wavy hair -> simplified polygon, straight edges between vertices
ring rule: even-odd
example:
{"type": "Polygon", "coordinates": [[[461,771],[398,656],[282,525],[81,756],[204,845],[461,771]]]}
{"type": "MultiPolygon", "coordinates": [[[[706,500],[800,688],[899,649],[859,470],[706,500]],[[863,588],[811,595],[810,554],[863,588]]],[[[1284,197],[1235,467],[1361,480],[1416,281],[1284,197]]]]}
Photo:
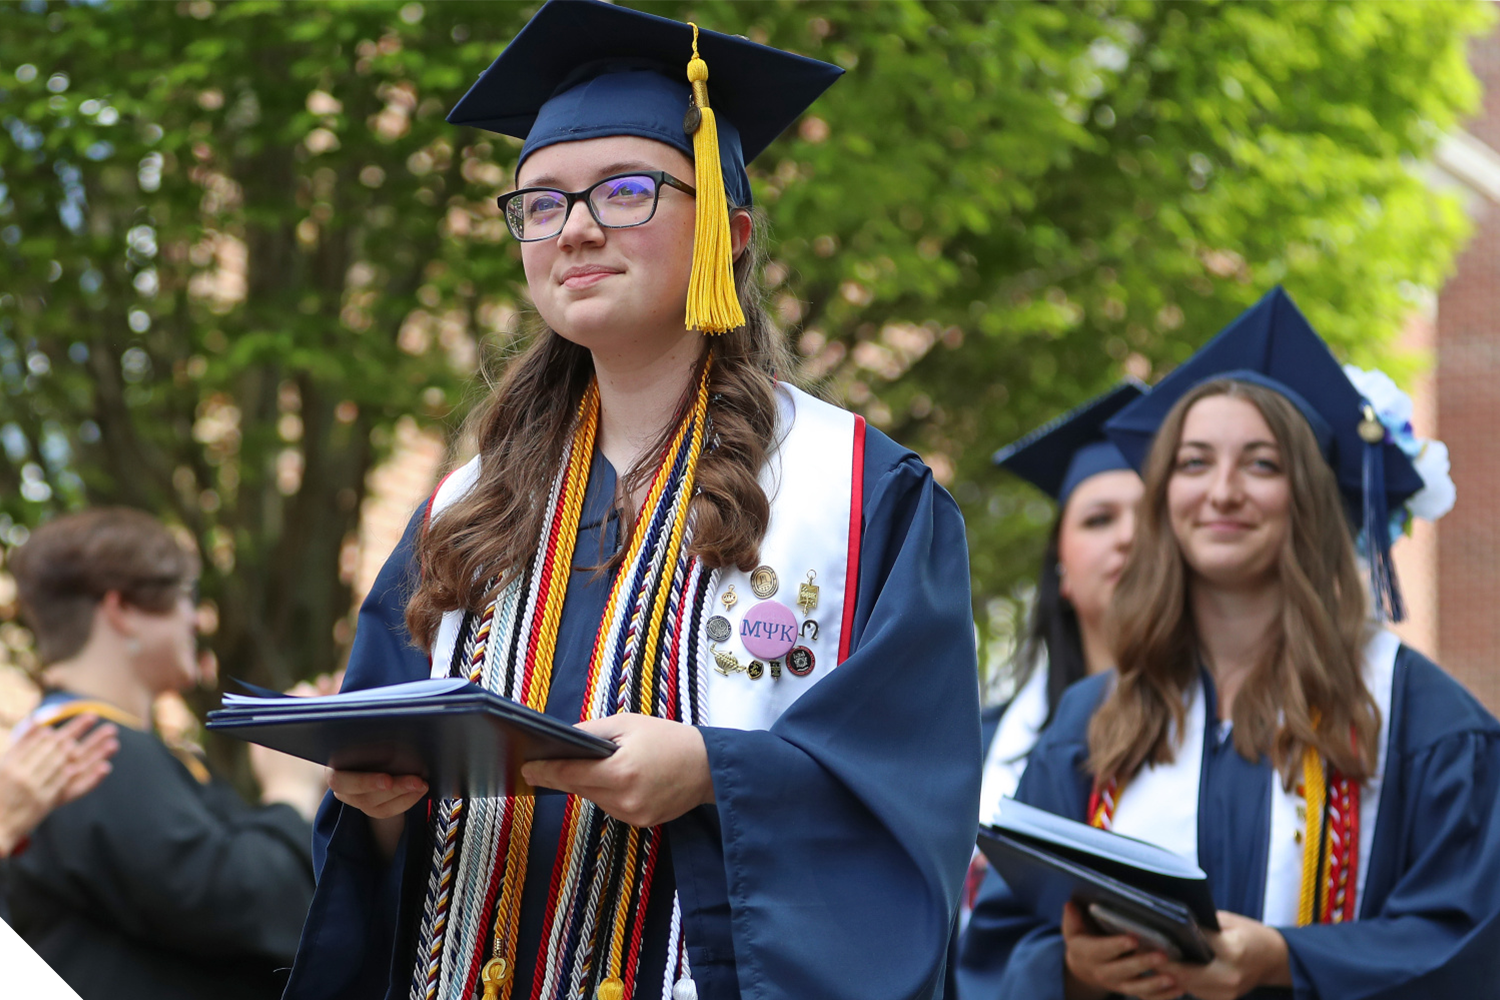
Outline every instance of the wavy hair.
{"type": "MultiPolygon", "coordinates": [[[[481,457],[479,481],[420,535],[415,548],[420,576],[405,612],[408,629],[417,645],[430,647],[443,613],[458,609],[478,611],[521,571],[534,553],[546,512],[545,503],[573,430],[577,409],[594,372],[590,351],[557,334],[537,318],[533,323],[528,346],[506,366],[486,401],[469,418],[467,426],[481,457]]],[[[720,335],[705,336],[698,371],[711,360],[708,446],[698,461],[690,552],[712,567],[754,568],[769,519],[771,505],[757,477],[774,445],[777,408],[773,380],[790,372],[791,358],[782,335],[767,315],[760,272],[764,257],[766,218],[755,210],[750,243],[734,263],[734,278],[746,325],[720,335]]],[[[631,495],[654,474],[657,462],[694,400],[699,378],[693,377],[678,404],[676,416],[643,460],[621,477],[624,495],[631,495]]]]}
{"type": "Polygon", "coordinates": [[[1089,768],[1101,784],[1113,779],[1123,784],[1146,765],[1173,761],[1172,733],[1180,732],[1186,717],[1185,696],[1197,675],[1199,642],[1189,599],[1189,570],[1170,523],[1167,496],[1187,413],[1200,399],[1221,395],[1244,399],[1259,410],[1279,445],[1291,495],[1289,531],[1275,566],[1283,599],[1279,615],[1265,639],[1261,660],[1247,676],[1232,708],[1235,749],[1249,761],[1267,754],[1289,789],[1296,779],[1305,747],[1313,746],[1345,776],[1364,782],[1374,771],[1380,722],[1378,709],[1362,678],[1362,648],[1367,636],[1367,598],[1357,565],[1348,515],[1332,469],[1324,458],[1307,421],[1285,396],[1257,385],[1220,378],[1193,389],[1172,408],[1156,437],[1148,458],[1134,544],[1116,590],[1112,608],[1118,669],[1118,682],[1089,724],[1089,768]]]}

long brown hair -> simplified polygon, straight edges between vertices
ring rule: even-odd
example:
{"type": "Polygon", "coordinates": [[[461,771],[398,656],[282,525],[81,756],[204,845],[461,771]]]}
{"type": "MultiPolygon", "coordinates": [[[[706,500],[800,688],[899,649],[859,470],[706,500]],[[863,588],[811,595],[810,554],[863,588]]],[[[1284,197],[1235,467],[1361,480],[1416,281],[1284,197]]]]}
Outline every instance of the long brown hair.
{"type": "MultiPolygon", "coordinates": [[[[474,488],[432,521],[415,546],[421,576],[405,611],[409,632],[419,645],[430,646],[443,613],[457,609],[478,610],[521,570],[534,553],[545,513],[544,505],[573,429],[578,406],[594,372],[590,351],[565,339],[535,318],[528,348],[509,362],[489,398],[469,417],[468,426],[481,456],[480,477],[474,488]]],[[[777,409],[772,380],[790,372],[790,353],[764,308],[760,271],[764,256],[766,217],[755,211],[750,242],[734,263],[734,278],[746,325],[724,334],[705,337],[700,365],[711,362],[708,443],[697,466],[691,551],[711,567],[754,568],[769,519],[769,502],[757,478],[774,442],[777,409]]],[[[643,460],[622,476],[622,495],[631,495],[648,478],[693,399],[699,379],[694,376],[678,406],[678,414],[643,460]]]]}
{"type": "Polygon", "coordinates": [[[1246,678],[1232,709],[1236,751],[1253,762],[1266,753],[1290,789],[1306,746],[1313,746],[1345,776],[1362,782],[1372,774],[1376,760],[1380,713],[1361,676],[1362,648],[1367,632],[1367,599],[1356,563],[1347,514],[1333,474],[1306,420],[1283,395],[1255,384],[1219,379],[1193,389],[1168,413],[1149,454],[1135,540],[1115,593],[1112,610],[1118,669],[1117,684],[1089,724],[1090,769],[1100,783],[1129,780],[1146,764],[1169,763],[1174,757],[1171,734],[1186,723],[1185,695],[1197,675],[1197,638],[1188,595],[1188,570],[1170,523],[1167,496],[1187,413],[1197,401],[1220,394],[1247,400],[1261,412],[1280,449],[1291,497],[1289,532],[1276,565],[1283,600],[1278,621],[1266,638],[1261,661],[1246,678]]]}

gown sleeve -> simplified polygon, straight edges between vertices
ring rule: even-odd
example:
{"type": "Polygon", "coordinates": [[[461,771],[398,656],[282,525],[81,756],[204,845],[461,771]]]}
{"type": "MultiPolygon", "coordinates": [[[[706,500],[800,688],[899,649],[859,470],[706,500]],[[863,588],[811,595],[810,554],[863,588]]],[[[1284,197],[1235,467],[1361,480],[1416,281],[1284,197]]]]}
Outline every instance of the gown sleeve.
{"type": "MultiPolygon", "coordinates": [[[[727,898],[738,993],[747,1000],[790,997],[850,998],[935,996],[941,991],[948,937],[976,830],[980,762],[977,675],[965,533],[958,509],[920,461],[871,431],[867,444],[864,526],[851,655],[789,708],[767,732],[703,727],[716,797],[715,817],[722,849],[696,850],[680,823],[673,831],[672,850],[685,914],[693,911],[693,885],[719,883],[727,898]],[[886,461],[872,480],[871,463],[886,461]]],[[[685,928],[695,980],[700,977],[692,923],[685,928]]]]}
{"type": "Polygon", "coordinates": [[[226,788],[202,787],[155,735],[122,728],[111,774],[90,794],[55,811],[36,832],[32,848],[17,860],[29,890],[154,947],[165,947],[199,958],[255,958],[284,964],[293,954],[312,887],[307,822],[287,805],[250,806],[226,788]]]}
{"type": "MultiPolygon", "coordinates": [[[[956,976],[959,1000],[1062,1000],[1064,984],[1064,944],[1059,927],[1034,915],[1028,907],[1014,896],[992,867],[987,873],[959,947],[959,963],[956,976]]],[[[1070,819],[1083,821],[1090,789],[1083,766],[1087,758],[1086,732],[1088,721],[1105,692],[1105,675],[1097,675],[1073,685],[1062,698],[1052,721],[1032,750],[1014,798],[1070,819]]]]}
{"type": "Polygon", "coordinates": [[[1478,703],[1436,667],[1410,650],[1402,650],[1406,671],[1392,710],[1392,746],[1360,919],[1352,923],[1281,929],[1289,947],[1296,1000],[1437,1000],[1441,998],[1490,996],[1500,981],[1500,822],[1500,727],[1478,703]]]}
{"type": "MultiPolygon", "coordinates": [[[[388,989],[401,894],[406,837],[390,863],[380,858],[365,815],[344,805],[328,793],[319,809],[313,826],[313,855],[317,884],[284,1000],[304,997],[326,999],[383,997],[388,989]]],[[[359,690],[426,678],[430,674],[427,656],[412,644],[404,622],[404,610],[415,580],[414,543],[425,521],[426,503],[414,515],[361,607],[342,690],[359,690]]],[[[408,832],[423,812],[421,803],[408,814],[408,832]]]]}

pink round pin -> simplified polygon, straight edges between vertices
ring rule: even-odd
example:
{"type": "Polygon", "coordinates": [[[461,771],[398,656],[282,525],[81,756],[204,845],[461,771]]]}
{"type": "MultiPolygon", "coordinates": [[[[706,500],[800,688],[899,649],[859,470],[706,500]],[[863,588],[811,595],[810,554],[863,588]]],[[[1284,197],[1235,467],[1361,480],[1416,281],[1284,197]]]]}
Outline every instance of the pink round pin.
{"type": "Polygon", "coordinates": [[[791,650],[796,643],[798,629],[795,615],[790,608],[776,601],[763,601],[748,610],[740,624],[740,636],[743,646],[754,656],[761,659],[778,659],[791,650]]]}

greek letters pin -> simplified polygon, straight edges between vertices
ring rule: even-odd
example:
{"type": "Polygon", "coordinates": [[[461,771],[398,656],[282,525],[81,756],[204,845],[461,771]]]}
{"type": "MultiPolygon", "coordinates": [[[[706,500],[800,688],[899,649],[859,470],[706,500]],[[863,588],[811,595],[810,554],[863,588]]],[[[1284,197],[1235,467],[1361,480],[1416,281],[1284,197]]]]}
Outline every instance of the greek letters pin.
{"type": "Polygon", "coordinates": [[[777,659],[783,656],[795,645],[798,634],[795,616],[791,609],[775,601],[764,601],[751,608],[740,623],[740,640],[752,657],[763,660],[777,659]]]}
{"type": "Polygon", "coordinates": [[[731,584],[723,595],[721,595],[720,600],[726,610],[732,609],[738,602],[738,598],[733,584],[731,584]]]}

